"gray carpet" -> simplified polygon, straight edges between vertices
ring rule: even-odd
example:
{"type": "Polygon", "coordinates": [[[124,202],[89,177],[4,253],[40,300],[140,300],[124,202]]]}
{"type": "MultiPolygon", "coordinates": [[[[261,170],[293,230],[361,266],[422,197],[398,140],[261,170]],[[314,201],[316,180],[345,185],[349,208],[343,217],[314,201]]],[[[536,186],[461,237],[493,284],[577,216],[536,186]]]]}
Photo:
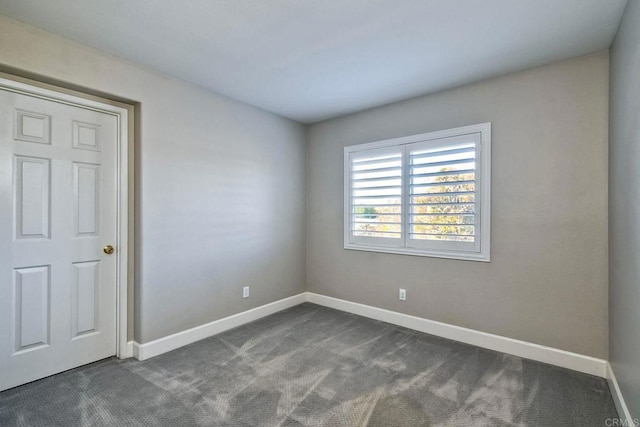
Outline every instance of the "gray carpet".
{"type": "Polygon", "coordinates": [[[393,426],[605,426],[605,419],[618,417],[605,380],[595,377],[451,341],[307,303],[222,334],[146,361],[108,359],[0,393],[0,426],[393,426]]]}

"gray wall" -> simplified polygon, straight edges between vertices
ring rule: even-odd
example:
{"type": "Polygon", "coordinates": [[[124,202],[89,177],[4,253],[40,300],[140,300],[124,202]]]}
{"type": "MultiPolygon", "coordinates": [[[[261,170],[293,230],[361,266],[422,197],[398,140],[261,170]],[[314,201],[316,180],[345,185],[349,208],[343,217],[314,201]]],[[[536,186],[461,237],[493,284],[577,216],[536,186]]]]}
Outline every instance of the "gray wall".
{"type": "Polygon", "coordinates": [[[608,55],[606,51],[422,97],[413,99],[312,125],[308,132],[307,261],[307,286],[309,291],[606,359],[608,351],[607,189],[608,55]],[[491,263],[384,254],[343,249],[343,146],[478,123],[492,121],[492,244],[491,263]],[[407,288],[408,302],[398,301],[398,287],[407,288]]]}
{"type": "Polygon", "coordinates": [[[304,291],[305,237],[305,156],[304,127],[294,122],[159,74],[0,16],[0,64],[139,102],[136,172],[138,177],[136,242],[137,246],[136,322],[135,337],[139,342],[146,342],[304,291]],[[241,299],[242,285],[252,285],[251,298],[241,299]]]}
{"type": "Polygon", "coordinates": [[[139,102],[137,153],[137,229],[136,340],[145,342],[304,291],[306,254],[307,286],[311,291],[599,357],[607,357],[607,127],[608,59],[606,51],[321,123],[308,128],[307,179],[308,224],[305,243],[305,129],[298,124],[10,20],[0,17],[0,64],[139,102]],[[492,263],[483,263],[350,251],[342,249],[342,146],[487,121],[493,122],[492,263]],[[247,301],[239,298],[242,285],[252,284],[252,296],[247,301]],[[408,302],[397,301],[398,286],[408,289],[408,302]]]}
{"type": "Polygon", "coordinates": [[[640,100],[640,1],[632,0],[628,4],[618,33],[611,48],[610,83],[609,184],[610,285],[609,304],[610,332],[610,361],[624,397],[632,415],[640,420],[640,207],[640,100]]]}

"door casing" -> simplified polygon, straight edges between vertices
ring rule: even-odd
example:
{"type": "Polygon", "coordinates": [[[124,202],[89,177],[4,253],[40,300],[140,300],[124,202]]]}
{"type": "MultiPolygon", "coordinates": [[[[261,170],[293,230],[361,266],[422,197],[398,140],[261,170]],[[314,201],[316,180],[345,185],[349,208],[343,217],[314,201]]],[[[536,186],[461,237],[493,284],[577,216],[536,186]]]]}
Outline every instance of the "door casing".
{"type": "Polygon", "coordinates": [[[128,308],[129,280],[128,261],[129,257],[129,208],[130,204],[129,195],[129,148],[133,107],[122,103],[98,97],[3,73],[0,73],[0,87],[6,90],[96,111],[114,116],[117,120],[116,174],[117,178],[116,237],[116,291],[116,356],[121,359],[134,356],[132,342],[128,340],[129,312],[128,308]]]}

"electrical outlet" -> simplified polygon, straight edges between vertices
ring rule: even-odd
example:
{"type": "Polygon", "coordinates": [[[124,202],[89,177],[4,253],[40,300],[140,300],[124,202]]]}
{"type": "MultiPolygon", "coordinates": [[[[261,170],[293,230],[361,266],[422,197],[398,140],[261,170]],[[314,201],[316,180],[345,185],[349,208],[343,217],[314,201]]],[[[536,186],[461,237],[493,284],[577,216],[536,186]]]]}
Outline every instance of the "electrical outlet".
{"type": "Polygon", "coordinates": [[[399,289],[399,299],[403,301],[406,301],[407,295],[407,293],[405,289],[399,289]]]}
{"type": "Polygon", "coordinates": [[[243,286],[243,298],[249,298],[250,294],[250,288],[249,286],[245,286],[244,288],[243,286]]]}

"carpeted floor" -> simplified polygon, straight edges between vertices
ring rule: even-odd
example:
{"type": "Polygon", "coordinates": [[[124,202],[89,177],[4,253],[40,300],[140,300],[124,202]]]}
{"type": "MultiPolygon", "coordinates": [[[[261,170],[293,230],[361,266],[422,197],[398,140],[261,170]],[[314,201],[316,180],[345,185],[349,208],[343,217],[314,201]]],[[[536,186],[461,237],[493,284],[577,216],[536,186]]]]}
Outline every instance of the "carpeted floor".
{"type": "Polygon", "coordinates": [[[605,419],[618,417],[605,380],[595,377],[443,339],[376,321],[307,303],[222,334],[146,361],[108,359],[0,393],[0,426],[7,426],[438,426],[605,426],[605,419]]]}

